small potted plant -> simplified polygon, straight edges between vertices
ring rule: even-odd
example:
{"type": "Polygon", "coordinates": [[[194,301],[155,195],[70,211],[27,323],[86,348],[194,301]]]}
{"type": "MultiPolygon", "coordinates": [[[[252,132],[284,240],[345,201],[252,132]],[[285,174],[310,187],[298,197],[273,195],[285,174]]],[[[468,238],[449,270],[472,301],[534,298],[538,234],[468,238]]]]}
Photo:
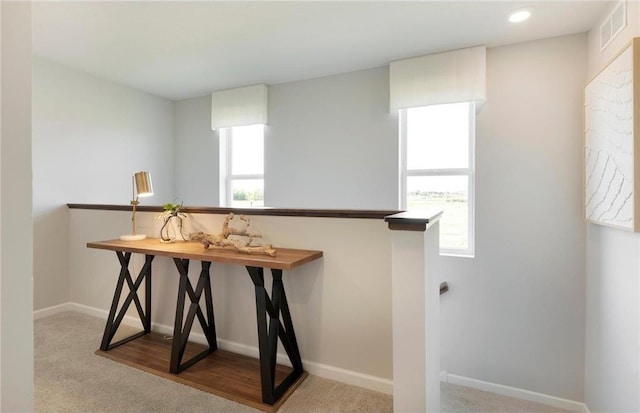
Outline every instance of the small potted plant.
{"type": "Polygon", "coordinates": [[[164,220],[160,233],[162,241],[167,242],[171,242],[175,240],[179,234],[183,241],[187,241],[182,231],[183,227],[182,219],[188,217],[182,210],[183,204],[171,203],[165,203],[163,206],[164,211],[157,217],[164,220]],[[173,232],[173,237],[171,233],[171,232],[173,232]]]}

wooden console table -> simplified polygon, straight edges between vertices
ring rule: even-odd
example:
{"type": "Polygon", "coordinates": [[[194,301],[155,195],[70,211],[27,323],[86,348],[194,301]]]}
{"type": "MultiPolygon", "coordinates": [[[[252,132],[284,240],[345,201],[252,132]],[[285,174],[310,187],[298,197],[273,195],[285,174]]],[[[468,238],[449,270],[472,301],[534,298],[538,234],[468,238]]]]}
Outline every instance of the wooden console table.
{"type": "Polygon", "coordinates": [[[139,241],[112,240],[88,243],[86,247],[116,251],[121,268],[100,348],[96,353],[127,364],[269,412],[275,412],[305,376],[282,280],[283,270],[289,270],[322,257],[323,253],[318,251],[278,248],[276,257],[243,254],[232,250],[206,249],[198,242],[161,243],[159,239],[146,239],[139,241]],[[210,269],[212,262],[241,265],[245,266],[255,287],[259,356],[259,361],[217,349],[210,269]],[[151,264],[156,255],[172,258],[180,276],[173,335],[170,345],[170,356],[166,355],[168,344],[159,334],[151,332],[151,264]],[[259,390],[256,395],[247,390],[251,380],[245,374],[235,386],[229,377],[211,377],[211,371],[203,371],[201,375],[190,373],[198,367],[208,368],[214,362],[226,363],[231,368],[215,370],[237,375],[236,370],[242,366],[259,370],[259,390]],[[134,302],[144,330],[112,343],[114,337],[128,309],[134,302]],[[196,316],[207,339],[208,347],[195,345],[187,341],[196,316]],[[136,279],[132,278],[128,268],[132,252],[145,255],[145,262],[136,279]],[[189,282],[188,273],[190,260],[202,261],[202,269],[195,287],[189,282]],[[275,364],[279,338],[292,364],[292,369],[275,364]],[[270,297],[265,287],[264,268],[271,269],[273,281],[270,297]],[[138,294],[138,288],[145,281],[144,309],[138,294]],[[119,307],[125,282],[130,292],[119,307]],[[186,319],[184,313],[187,296],[189,301],[186,319]],[[136,356],[127,353],[124,349],[130,347],[136,356]],[[205,309],[199,305],[204,293],[205,309]],[[185,355],[190,357],[183,362],[185,355]]]}

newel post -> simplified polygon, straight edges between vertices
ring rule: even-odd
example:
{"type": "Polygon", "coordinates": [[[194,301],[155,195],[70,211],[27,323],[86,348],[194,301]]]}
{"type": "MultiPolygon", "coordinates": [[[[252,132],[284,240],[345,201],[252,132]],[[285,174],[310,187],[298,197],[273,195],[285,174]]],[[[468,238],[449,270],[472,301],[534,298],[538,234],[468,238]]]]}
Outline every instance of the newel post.
{"type": "Polygon", "coordinates": [[[393,349],[393,410],[398,413],[413,412],[440,412],[440,390],[439,375],[440,371],[439,328],[439,288],[440,284],[439,263],[439,219],[443,212],[427,213],[414,213],[404,212],[384,218],[392,232],[392,297],[393,349]]]}

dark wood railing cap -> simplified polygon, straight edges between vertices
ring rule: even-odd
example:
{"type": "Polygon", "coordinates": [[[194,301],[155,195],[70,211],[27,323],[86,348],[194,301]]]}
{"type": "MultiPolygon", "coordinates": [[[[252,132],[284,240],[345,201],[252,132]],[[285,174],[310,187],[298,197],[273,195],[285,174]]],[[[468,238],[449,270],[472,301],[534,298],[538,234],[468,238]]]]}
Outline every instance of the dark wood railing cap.
{"type": "Polygon", "coordinates": [[[407,211],[385,217],[385,220],[388,224],[390,230],[419,231],[424,232],[430,224],[439,220],[443,212],[441,211],[407,211]]]}
{"type": "MultiPolygon", "coordinates": [[[[378,219],[383,219],[391,214],[394,214],[400,211],[394,210],[361,210],[339,209],[300,209],[259,207],[255,208],[238,208],[216,207],[190,206],[186,206],[182,209],[185,213],[202,214],[227,214],[232,213],[240,215],[249,215],[303,217],[332,218],[378,219]]],[[[76,204],[70,203],[66,205],[70,209],[81,209],[115,211],[131,211],[131,205],[89,204],[76,204]]],[[[162,206],[138,205],[137,210],[143,212],[163,212],[162,206]]]]}

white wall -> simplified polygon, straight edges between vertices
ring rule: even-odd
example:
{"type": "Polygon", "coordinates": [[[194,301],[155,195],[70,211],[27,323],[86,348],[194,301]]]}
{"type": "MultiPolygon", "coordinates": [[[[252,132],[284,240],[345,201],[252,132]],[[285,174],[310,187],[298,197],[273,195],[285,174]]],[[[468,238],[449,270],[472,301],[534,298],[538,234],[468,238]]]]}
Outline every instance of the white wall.
{"type": "MultiPolygon", "coordinates": [[[[138,170],[151,171],[155,196],[142,200],[143,204],[160,205],[174,198],[173,158],[174,140],[173,105],[171,101],[118,85],[72,70],[43,59],[35,58],[33,69],[33,189],[35,310],[67,302],[69,298],[68,265],[68,211],[65,203],[89,203],[128,204],[132,196],[131,176],[138,170]]],[[[130,233],[130,227],[124,231],[130,233]]]]}
{"type": "MultiPolygon", "coordinates": [[[[386,209],[396,209],[398,205],[398,132],[397,115],[389,112],[388,67],[349,73],[304,81],[269,86],[269,123],[265,135],[265,205],[272,207],[301,208],[386,209]]],[[[217,136],[210,130],[210,97],[183,100],[176,103],[176,197],[189,205],[218,205],[219,154],[217,136]]]]}
{"type": "Polygon", "coordinates": [[[0,6],[1,50],[1,89],[0,175],[2,192],[0,198],[0,368],[0,412],[33,412],[33,321],[33,228],[31,216],[32,197],[31,144],[31,6],[29,2],[1,2],[0,6]]]}
{"type": "Polygon", "coordinates": [[[476,258],[443,258],[443,277],[450,284],[450,292],[441,298],[442,369],[453,374],[553,395],[576,401],[583,401],[585,232],[582,216],[582,90],[586,77],[586,35],[575,35],[504,47],[487,49],[487,102],[477,120],[476,157],[476,258]]]}
{"type": "MultiPolygon", "coordinates": [[[[284,273],[284,282],[302,357],[310,373],[341,380],[391,393],[392,365],[391,290],[391,235],[384,220],[254,216],[251,225],[265,235],[265,241],[281,247],[321,250],[325,253],[322,259],[284,273]]],[[[70,259],[71,301],[103,312],[109,309],[119,271],[117,255],[110,251],[86,249],[86,242],[115,238],[120,233],[122,222],[128,215],[124,212],[95,211],[74,209],[70,211],[70,259]]],[[[213,263],[212,274],[216,327],[221,347],[241,351],[257,348],[257,337],[254,288],[244,267],[213,263]]],[[[153,264],[152,322],[173,328],[178,281],[177,272],[172,261],[165,257],[156,257],[153,264]]],[[[212,233],[220,232],[225,215],[209,215],[195,214],[186,220],[186,232],[200,230],[212,233]]],[[[158,237],[159,221],[153,222],[153,213],[140,213],[141,224],[150,228],[149,235],[158,237]]],[[[201,265],[193,261],[190,271],[194,283],[197,279],[201,265]]],[[[143,256],[134,256],[135,276],[144,262],[143,256]]]]}
{"type": "MultiPolygon", "coordinates": [[[[592,412],[640,412],[640,235],[588,223],[587,240],[587,269],[585,387],[585,401],[592,412]]],[[[634,36],[640,35],[640,3],[627,1],[627,28],[601,53],[599,45],[599,22],[589,33],[589,79],[593,78],[634,36]]]]}

